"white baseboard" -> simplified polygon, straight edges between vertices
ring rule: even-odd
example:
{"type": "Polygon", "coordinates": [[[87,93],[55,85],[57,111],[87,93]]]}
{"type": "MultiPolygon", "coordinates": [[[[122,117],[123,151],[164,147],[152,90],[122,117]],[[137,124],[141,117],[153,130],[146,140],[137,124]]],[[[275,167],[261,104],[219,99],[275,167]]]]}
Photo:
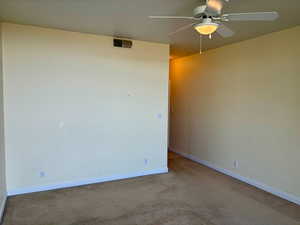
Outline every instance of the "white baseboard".
{"type": "Polygon", "coordinates": [[[231,171],[226,169],[220,168],[207,161],[199,159],[196,157],[192,155],[184,153],[177,151],[173,148],[169,148],[169,150],[182,156],[193,161],[206,166],[217,171],[237,179],[248,184],[256,187],[272,194],[289,201],[294,203],[300,205],[300,197],[295,196],[288,193],[284,192],[255,180],[245,177],[242,176],[231,171]]]}
{"type": "Polygon", "coordinates": [[[8,190],[8,196],[12,196],[17,195],[31,193],[45,191],[59,189],[73,187],[85,185],[99,183],[111,181],[119,180],[137,177],[157,174],[168,173],[168,168],[163,168],[159,169],[140,172],[129,174],[124,174],[113,176],[103,177],[99,178],[95,178],[78,181],[64,182],[65,183],[54,184],[42,186],[37,186],[33,187],[8,190]]]}
{"type": "Polygon", "coordinates": [[[0,225],[2,221],[5,208],[6,202],[7,197],[5,197],[1,203],[0,201],[0,225]]]}

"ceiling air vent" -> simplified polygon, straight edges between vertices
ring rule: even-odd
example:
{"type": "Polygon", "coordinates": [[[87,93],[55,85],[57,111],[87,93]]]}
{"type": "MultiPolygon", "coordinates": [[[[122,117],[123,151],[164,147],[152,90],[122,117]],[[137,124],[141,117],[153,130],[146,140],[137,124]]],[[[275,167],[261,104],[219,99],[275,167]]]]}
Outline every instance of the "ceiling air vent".
{"type": "Polygon", "coordinates": [[[129,48],[133,47],[132,46],[132,41],[128,40],[118,39],[114,39],[113,42],[114,47],[129,48]]]}

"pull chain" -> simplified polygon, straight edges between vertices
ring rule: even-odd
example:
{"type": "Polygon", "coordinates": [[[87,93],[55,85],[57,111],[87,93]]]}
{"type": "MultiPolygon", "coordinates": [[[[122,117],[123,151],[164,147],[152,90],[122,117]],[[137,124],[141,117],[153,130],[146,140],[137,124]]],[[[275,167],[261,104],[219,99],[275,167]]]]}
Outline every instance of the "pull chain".
{"type": "Polygon", "coordinates": [[[200,49],[199,53],[202,54],[202,35],[200,35],[200,49]]]}

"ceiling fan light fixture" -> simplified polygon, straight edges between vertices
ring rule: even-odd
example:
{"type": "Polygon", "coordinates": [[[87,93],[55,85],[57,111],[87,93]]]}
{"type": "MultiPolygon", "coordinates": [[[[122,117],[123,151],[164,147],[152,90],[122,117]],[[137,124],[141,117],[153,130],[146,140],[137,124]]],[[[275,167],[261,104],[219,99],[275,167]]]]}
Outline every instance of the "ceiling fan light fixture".
{"type": "Polygon", "coordinates": [[[219,24],[212,22],[211,19],[207,18],[208,19],[203,20],[203,22],[199,24],[196,24],[194,27],[196,31],[202,35],[210,35],[215,32],[218,28],[219,24]]]}

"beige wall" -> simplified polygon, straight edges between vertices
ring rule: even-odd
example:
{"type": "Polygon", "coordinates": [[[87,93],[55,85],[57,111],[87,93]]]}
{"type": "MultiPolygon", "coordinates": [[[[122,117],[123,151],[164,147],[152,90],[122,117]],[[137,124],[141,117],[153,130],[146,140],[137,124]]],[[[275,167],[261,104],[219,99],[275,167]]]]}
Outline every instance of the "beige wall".
{"type": "Polygon", "coordinates": [[[1,223],[1,218],[3,211],[4,204],[6,196],[6,191],[5,172],[5,161],[4,142],[4,124],[3,105],[3,82],[2,63],[2,25],[0,22],[0,221],[1,223]]]}
{"type": "Polygon", "coordinates": [[[4,24],[3,28],[4,54],[4,87],[7,155],[7,182],[8,192],[16,192],[41,186],[61,184],[65,182],[78,182],[95,178],[116,177],[127,175],[165,171],[167,167],[168,78],[168,65],[169,45],[138,41],[134,41],[132,49],[113,48],[112,43],[112,37],[100,36],[62,31],[58,30],[11,24],[4,24]]]}
{"type": "Polygon", "coordinates": [[[300,32],[300,26],[294,28],[205,52],[203,55],[195,55],[174,60],[171,66],[172,94],[171,133],[170,147],[179,152],[189,154],[199,159],[208,161],[217,167],[226,169],[243,176],[252,179],[299,198],[300,194],[300,152],[299,148],[300,144],[300,46],[299,42],[300,32]],[[239,167],[234,169],[234,160],[238,161],[239,167]]]}

